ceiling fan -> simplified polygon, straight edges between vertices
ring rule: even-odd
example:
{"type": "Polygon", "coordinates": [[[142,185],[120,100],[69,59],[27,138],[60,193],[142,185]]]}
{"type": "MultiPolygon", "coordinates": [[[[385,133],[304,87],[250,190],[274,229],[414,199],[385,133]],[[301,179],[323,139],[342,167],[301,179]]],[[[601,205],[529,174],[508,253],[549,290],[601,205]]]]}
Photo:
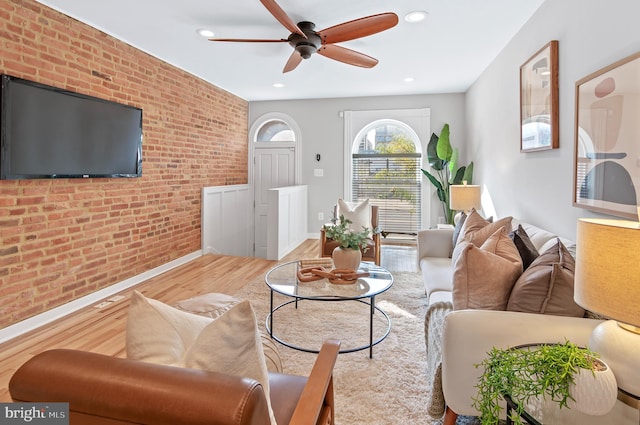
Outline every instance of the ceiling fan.
{"type": "Polygon", "coordinates": [[[384,13],[369,16],[339,24],[320,31],[315,31],[315,23],[303,21],[296,24],[274,0],[260,0],[272,15],[286,28],[292,33],[285,39],[245,39],[211,38],[210,41],[229,42],[288,42],[294,49],[283,69],[283,73],[292,71],[300,64],[303,59],[308,59],[313,53],[317,53],[328,58],[352,65],[367,68],[372,68],[378,63],[377,59],[356,51],[333,44],[368,36],[392,28],[398,23],[398,16],[393,13],[384,13]]]}

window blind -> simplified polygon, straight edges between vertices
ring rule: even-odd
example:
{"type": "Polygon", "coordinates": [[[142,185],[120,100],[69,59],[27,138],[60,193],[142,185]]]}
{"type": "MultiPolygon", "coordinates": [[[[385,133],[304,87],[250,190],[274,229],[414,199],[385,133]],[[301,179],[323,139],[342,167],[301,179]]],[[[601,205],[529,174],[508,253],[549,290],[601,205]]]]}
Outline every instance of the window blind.
{"type": "Polygon", "coordinates": [[[422,175],[420,170],[421,160],[421,153],[395,153],[379,154],[352,154],[352,199],[359,202],[370,198],[370,203],[379,207],[379,229],[385,237],[388,234],[416,234],[421,226],[421,187],[422,175]]]}

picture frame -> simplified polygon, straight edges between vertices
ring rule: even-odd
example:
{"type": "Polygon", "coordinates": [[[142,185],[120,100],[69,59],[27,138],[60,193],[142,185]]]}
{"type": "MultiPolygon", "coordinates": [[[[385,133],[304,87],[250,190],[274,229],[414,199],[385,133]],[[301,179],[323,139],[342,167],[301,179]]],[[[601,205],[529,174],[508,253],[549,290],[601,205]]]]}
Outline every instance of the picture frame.
{"type": "Polygon", "coordinates": [[[574,176],[573,205],[590,210],[634,220],[638,219],[638,199],[640,184],[640,81],[640,51],[599,70],[576,82],[575,107],[574,176]]]}
{"type": "Polygon", "coordinates": [[[558,77],[558,41],[553,39],[527,60],[520,68],[520,152],[533,152],[559,148],[559,100],[558,77]]]}

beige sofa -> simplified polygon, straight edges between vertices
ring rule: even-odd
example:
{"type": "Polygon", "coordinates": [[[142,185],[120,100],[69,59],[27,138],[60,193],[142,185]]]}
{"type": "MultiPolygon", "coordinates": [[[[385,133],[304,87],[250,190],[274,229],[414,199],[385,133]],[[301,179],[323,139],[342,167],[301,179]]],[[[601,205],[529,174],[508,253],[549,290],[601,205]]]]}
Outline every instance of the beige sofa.
{"type": "MultiPolygon", "coordinates": [[[[440,418],[446,411],[445,424],[453,424],[457,415],[477,416],[477,411],[472,405],[476,390],[477,380],[481,373],[474,365],[479,364],[492,347],[510,347],[526,343],[561,342],[568,339],[580,345],[586,345],[591,331],[601,321],[589,319],[554,315],[525,313],[512,311],[468,310],[453,311],[453,272],[451,254],[453,250],[453,229],[429,229],[418,232],[417,258],[429,304],[425,320],[425,334],[427,350],[427,373],[432,395],[428,408],[431,417],[440,418]]],[[[536,249],[541,253],[557,244],[558,237],[571,253],[575,255],[575,243],[538,227],[514,219],[511,224],[513,230],[522,225],[536,249]]]]}

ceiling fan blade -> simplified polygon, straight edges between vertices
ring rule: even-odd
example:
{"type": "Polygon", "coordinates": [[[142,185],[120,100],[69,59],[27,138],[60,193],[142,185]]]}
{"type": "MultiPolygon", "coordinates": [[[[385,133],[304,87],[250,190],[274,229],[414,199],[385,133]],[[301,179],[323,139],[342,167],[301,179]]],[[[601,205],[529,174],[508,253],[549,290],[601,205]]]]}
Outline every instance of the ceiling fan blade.
{"type": "Polygon", "coordinates": [[[292,54],[289,58],[283,70],[283,74],[289,72],[293,70],[300,64],[303,59],[301,55],[296,51],[294,50],[292,54]]]}
{"type": "Polygon", "coordinates": [[[397,14],[389,12],[365,17],[340,24],[323,30],[318,32],[322,40],[322,44],[329,44],[342,42],[368,36],[386,30],[395,26],[398,22],[397,14]]]}
{"type": "Polygon", "coordinates": [[[324,45],[316,52],[319,54],[324,56],[347,64],[367,68],[371,68],[378,64],[378,60],[362,53],[336,45],[328,44],[329,45],[324,45]]]}
{"type": "Polygon", "coordinates": [[[209,41],[226,42],[260,42],[264,43],[277,42],[288,42],[288,40],[286,39],[243,39],[223,38],[210,38],[209,41]]]}
{"type": "Polygon", "coordinates": [[[261,2],[274,17],[286,28],[292,33],[296,33],[305,37],[306,39],[306,35],[303,32],[297,25],[286,13],[274,0],[260,0],[261,2]]]}

